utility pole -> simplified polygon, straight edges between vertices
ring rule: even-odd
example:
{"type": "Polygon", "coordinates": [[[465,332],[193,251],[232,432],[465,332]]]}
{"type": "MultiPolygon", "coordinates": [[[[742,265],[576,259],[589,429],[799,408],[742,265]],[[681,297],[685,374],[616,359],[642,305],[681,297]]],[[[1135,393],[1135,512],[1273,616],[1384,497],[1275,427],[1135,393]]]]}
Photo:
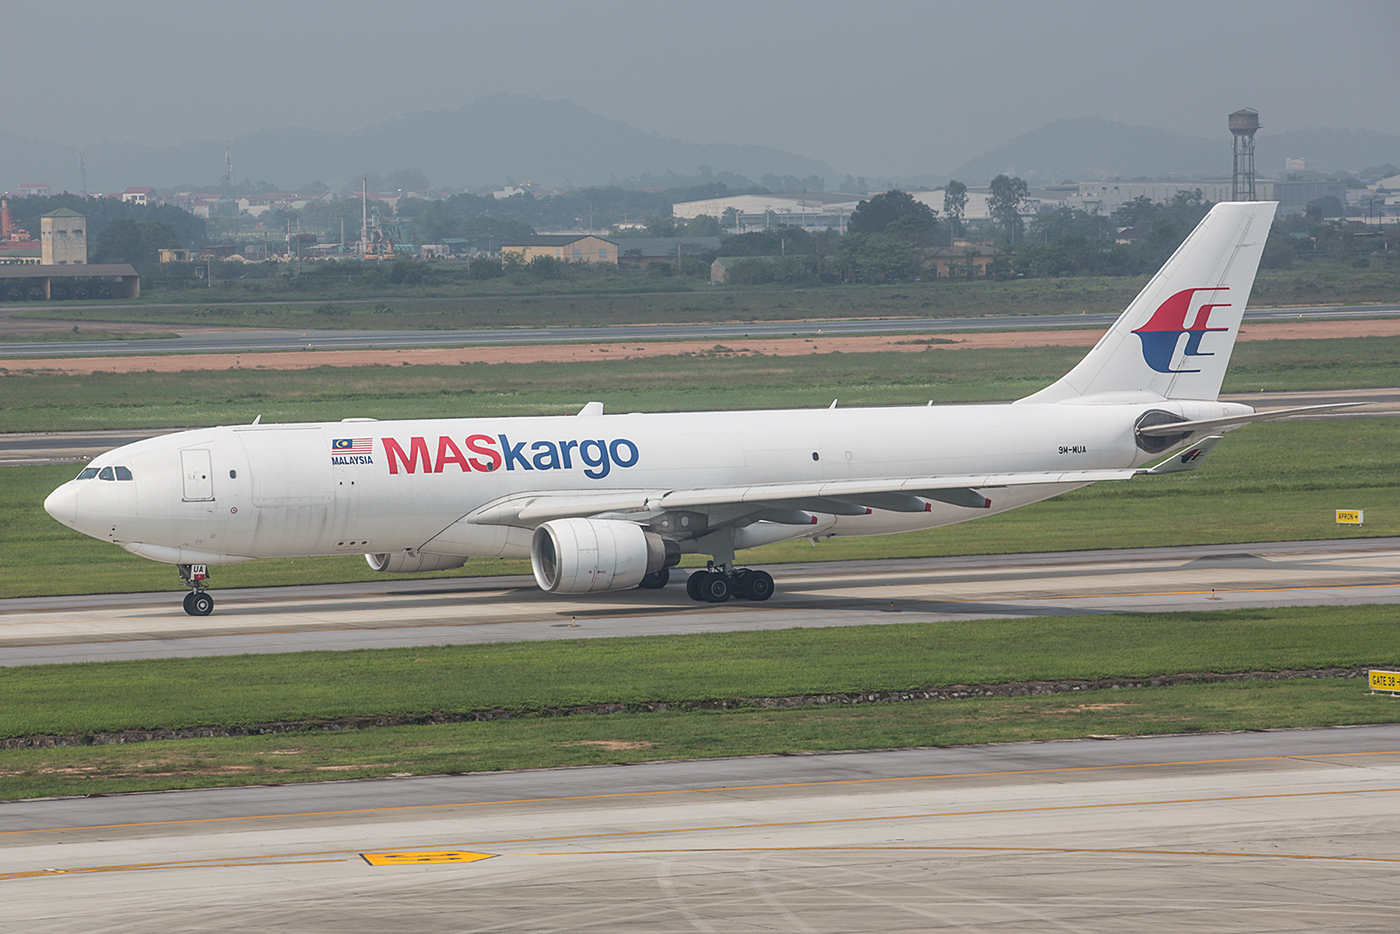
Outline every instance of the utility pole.
{"type": "Polygon", "coordinates": [[[366,257],[367,241],[368,233],[367,210],[367,176],[362,179],[362,226],[360,240],[360,254],[363,261],[366,257]]]}
{"type": "Polygon", "coordinates": [[[226,172],[224,177],[226,188],[226,199],[231,197],[231,189],[233,173],[233,164],[231,156],[231,142],[226,141],[226,172]]]}

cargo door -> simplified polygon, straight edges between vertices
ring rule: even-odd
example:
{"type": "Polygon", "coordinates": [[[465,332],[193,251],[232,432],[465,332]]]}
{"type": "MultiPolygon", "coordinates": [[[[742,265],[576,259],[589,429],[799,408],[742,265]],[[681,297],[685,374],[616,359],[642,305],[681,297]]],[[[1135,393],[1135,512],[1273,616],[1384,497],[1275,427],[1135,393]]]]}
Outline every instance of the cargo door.
{"type": "Polygon", "coordinates": [[[329,446],[319,429],[285,429],[269,427],[257,429],[245,429],[237,432],[247,454],[251,481],[252,502],[261,508],[329,506],[332,502],[334,489],[329,446]]]}
{"type": "Polygon", "coordinates": [[[214,499],[212,478],[211,455],[208,449],[185,449],[180,451],[183,483],[183,501],[188,502],[208,502],[214,499]]]}

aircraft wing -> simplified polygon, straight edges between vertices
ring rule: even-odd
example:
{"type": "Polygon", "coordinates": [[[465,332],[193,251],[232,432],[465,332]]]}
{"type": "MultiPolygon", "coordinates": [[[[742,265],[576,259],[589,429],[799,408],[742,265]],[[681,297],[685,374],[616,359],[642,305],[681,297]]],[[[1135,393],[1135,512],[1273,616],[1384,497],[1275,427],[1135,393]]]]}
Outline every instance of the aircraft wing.
{"type": "Polygon", "coordinates": [[[1015,486],[1051,484],[1079,484],[1126,479],[1148,472],[1140,468],[1089,470],[800,482],[671,490],[610,491],[601,493],[569,492],[530,494],[485,505],[465,518],[473,524],[496,524],[531,528],[554,519],[595,516],[608,513],[643,513],[650,515],[672,510],[706,511],[732,507],[751,507],[754,512],[785,509],[838,514],[859,514],[869,508],[906,512],[923,512],[929,510],[928,499],[969,508],[990,508],[992,500],[982,491],[1015,486]]]}

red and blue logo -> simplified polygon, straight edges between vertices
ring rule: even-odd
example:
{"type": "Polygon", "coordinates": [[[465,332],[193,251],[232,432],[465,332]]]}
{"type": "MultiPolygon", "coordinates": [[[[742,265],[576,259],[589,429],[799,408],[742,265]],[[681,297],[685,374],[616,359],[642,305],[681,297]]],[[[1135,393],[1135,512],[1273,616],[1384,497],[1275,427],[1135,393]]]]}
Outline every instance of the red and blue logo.
{"type": "Polygon", "coordinates": [[[1184,353],[1185,357],[1214,356],[1199,349],[1202,338],[1206,333],[1229,331],[1227,327],[1209,327],[1209,315],[1217,307],[1229,307],[1230,302],[1200,305],[1193,323],[1187,327],[1186,320],[1195,292],[1227,291],[1228,287],[1186,289],[1172,295],[1161,304],[1146,324],[1132,332],[1141,338],[1144,359],[1153,370],[1163,373],[1196,373],[1199,369],[1172,369],[1171,365],[1180,337],[1184,334],[1189,336],[1184,353]]]}

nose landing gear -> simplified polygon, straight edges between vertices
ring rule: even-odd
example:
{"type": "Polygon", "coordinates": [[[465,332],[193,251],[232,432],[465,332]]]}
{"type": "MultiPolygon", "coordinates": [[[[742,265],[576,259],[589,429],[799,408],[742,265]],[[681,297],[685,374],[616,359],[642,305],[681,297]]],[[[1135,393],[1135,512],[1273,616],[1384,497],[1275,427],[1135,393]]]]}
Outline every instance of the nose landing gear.
{"type": "Polygon", "coordinates": [[[206,565],[176,565],[184,585],[192,588],[191,592],[185,595],[183,602],[184,611],[189,615],[203,617],[211,614],[214,607],[214,599],[207,592],[207,582],[208,574],[206,565]]]}
{"type": "Polygon", "coordinates": [[[732,597],[760,602],[771,598],[775,588],[771,574],[759,569],[717,567],[710,565],[707,569],[694,571],[687,577],[686,586],[688,596],[698,602],[724,603],[732,597]]]}

